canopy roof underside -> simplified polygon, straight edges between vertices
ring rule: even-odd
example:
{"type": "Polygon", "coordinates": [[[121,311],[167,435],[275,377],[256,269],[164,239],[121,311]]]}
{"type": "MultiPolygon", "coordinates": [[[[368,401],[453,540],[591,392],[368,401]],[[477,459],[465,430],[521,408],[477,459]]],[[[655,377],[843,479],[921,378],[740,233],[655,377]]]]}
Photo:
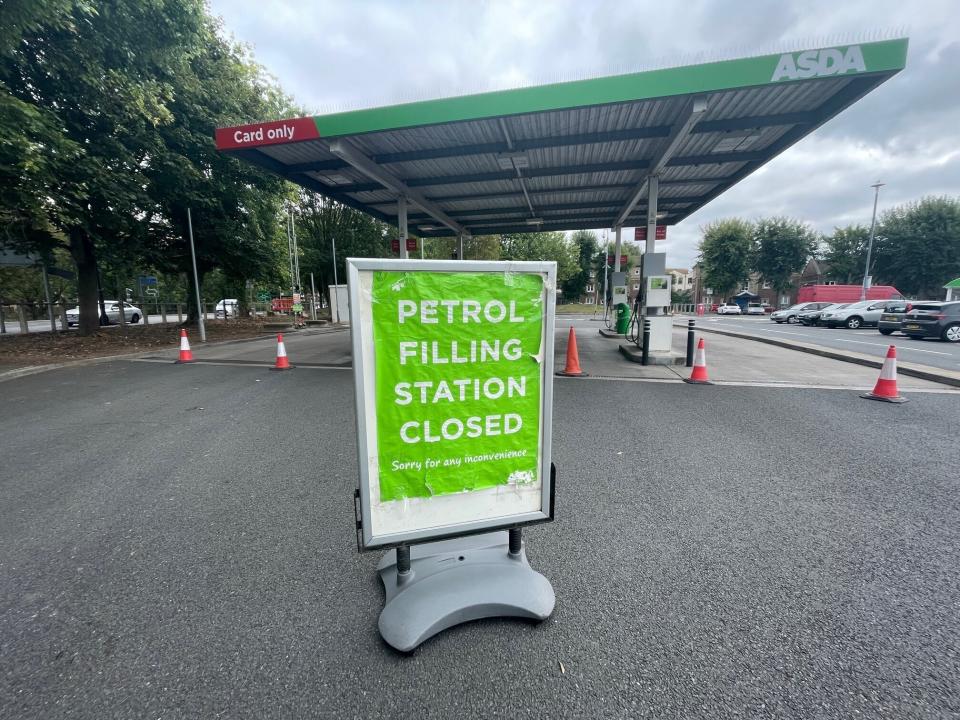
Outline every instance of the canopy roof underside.
{"type": "Polygon", "coordinates": [[[217,147],[308,188],[394,225],[398,220],[397,196],[407,196],[409,233],[420,237],[582,229],[646,224],[645,181],[652,175],[659,176],[658,223],[669,225],[678,223],[898,72],[905,64],[907,40],[895,39],[851,46],[749,58],[305,118],[218,129],[217,147]]]}

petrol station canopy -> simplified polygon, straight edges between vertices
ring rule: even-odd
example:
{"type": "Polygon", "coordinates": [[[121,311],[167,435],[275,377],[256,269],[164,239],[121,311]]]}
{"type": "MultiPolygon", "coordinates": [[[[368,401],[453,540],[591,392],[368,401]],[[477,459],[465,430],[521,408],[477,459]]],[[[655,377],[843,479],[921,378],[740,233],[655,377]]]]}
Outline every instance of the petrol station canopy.
{"type": "MultiPolygon", "coordinates": [[[[652,203],[657,225],[677,224],[904,68],[908,41],[898,38],[651,70],[641,72],[217,129],[217,149],[268,169],[304,187],[391,224],[422,238],[651,225],[647,206],[652,203]]],[[[814,178],[798,177],[797,182],[814,182],[814,178]]]]}

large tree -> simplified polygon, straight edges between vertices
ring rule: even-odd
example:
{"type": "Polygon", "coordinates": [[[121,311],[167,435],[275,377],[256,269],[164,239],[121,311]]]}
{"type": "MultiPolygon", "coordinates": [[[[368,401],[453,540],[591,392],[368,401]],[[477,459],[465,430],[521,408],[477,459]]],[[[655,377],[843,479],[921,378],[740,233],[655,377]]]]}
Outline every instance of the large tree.
{"type": "Polygon", "coordinates": [[[827,274],[829,278],[843,284],[856,284],[862,277],[865,266],[865,260],[869,235],[869,230],[861,225],[851,225],[841,228],[836,226],[832,235],[823,238],[823,259],[827,265],[827,274]]]}
{"type": "Polygon", "coordinates": [[[570,240],[577,253],[578,259],[578,270],[562,284],[564,299],[575,303],[584,293],[588,284],[594,276],[593,264],[597,249],[597,239],[594,233],[588,230],[575,231],[570,240]]]}
{"type": "Polygon", "coordinates": [[[189,228],[187,209],[191,209],[199,279],[202,287],[205,274],[216,268],[222,272],[222,292],[244,299],[246,282],[275,283],[286,260],[284,202],[297,197],[292,187],[276,175],[217,151],[213,142],[215,127],[298,113],[287,99],[240,48],[221,39],[215,20],[203,14],[182,57],[165,79],[175,91],[168,105],[173,121],[158,127],[156,147],[144,170],[149,182],[150,209],[149,238],[143,257],[162,271],[181,274],[188,282],[188,323],[197,320],[188,238],[189,228]]]}
{"type": "Polygon", "coordinates": [[[300,196],[295,222],[298,243],[301,253],[301,277],[307,281],[303,274],[313,272],[319,290],[334,283],[333,258],[334,244],[336,249],[336,279],[341,284],[346,282],[346,257],[388,257],[392,256],[391,241],[396,235],[396,230],[370,216],[330,199],[304,190],[300,196]]]}
{"type": "Polygon", "coordinates": [[[816,246],[816,236],[804,222],[784,217],[762,218],[753,225],[752,268],[780,294],[791,287],[793,275],[800,272],[810,257],[814,254],[816,246]]]}
{"type": "Polygon", "coordinates": [[[703,272],[703,286],[711,288],[717,297],[722,297],[739,288],[745,281],[751,269],[753,226],[750,222],[739,218],[729,218],[713,221],[702,228],[703,237],[699,247],[700,254],[699,263],[703,272]]]}
{"type": "Polygon", "coordinates": [[[21,197],[3,197],[4,215],[15,215],[21,240],[36,246],[64,243],[76,264],[81,313],[80,332],[89,333],[97,327],[98,248],[110,243],[117,257],[130,255],[123,247],[136,244],[144,236],[143,212],[150,205],[144,170],[156,148],[156,128],[171,121],[172,86],[164,79],[170,67],[179,63],[185,43],[189,43],[205,11],[201,0],[116,0],[102,6],[76,0],[51,13],[20,14],[22,31],[18,40],[0,59],[0,124],[16,138],[6,146],[0,164],[12,169],[21,197]]]}
{"type": "Polygon", "coordinates": [[[501,235],[500,257],[504,260],[551,260],[557,262],[557,282],[559,287],[579,271],[577,251],[562,232],[535,232],[529,233],[501,235]]]}
{"type": "Polygon", "coordinates": [[[884,213],[879,224],[875,244],[875,274],[881,281],[893,284],[903,293],[922,298],[936,298],[941,296],[943,285],[960,275],[960,198],[942,197],[926,197],[917,202],[901,205],[884,213]]]}

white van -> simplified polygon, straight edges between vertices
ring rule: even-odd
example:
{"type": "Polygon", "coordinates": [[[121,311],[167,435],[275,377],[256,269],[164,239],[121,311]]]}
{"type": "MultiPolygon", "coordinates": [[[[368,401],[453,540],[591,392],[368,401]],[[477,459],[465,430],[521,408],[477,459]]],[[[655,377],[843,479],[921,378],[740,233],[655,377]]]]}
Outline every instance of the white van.
{"type": "Polygon", "coordinates": [[[215,318],[223,318],[225,313],[227,317],[235,317],[238,311],[239,299],[225,299],[218,302],[215,308],[215,318]]]}

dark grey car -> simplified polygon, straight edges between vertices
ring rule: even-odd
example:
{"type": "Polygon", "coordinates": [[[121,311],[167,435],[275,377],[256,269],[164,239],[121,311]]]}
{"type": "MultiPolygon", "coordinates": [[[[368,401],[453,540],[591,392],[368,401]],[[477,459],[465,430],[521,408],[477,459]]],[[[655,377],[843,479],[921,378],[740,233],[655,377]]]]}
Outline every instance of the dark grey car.
{"type": "Polygon", "coordinates": [[[896,331],[900,331],[902,321],[904,316],[912,307],[911,303],[904,302],[899,304],[889,305],[885,308],[878,321],[878,328],[880,333],[884,335],[889,335],[896,331]]]}
{"type": "Polygon", "coordinates": [[[960,342],[960,302],[930,302],[926,303],[915,303],[909,312],[903,318],[901,330],[908,337],[921,339],[925,337],[939,338],[948,342],[960,342]]]}

